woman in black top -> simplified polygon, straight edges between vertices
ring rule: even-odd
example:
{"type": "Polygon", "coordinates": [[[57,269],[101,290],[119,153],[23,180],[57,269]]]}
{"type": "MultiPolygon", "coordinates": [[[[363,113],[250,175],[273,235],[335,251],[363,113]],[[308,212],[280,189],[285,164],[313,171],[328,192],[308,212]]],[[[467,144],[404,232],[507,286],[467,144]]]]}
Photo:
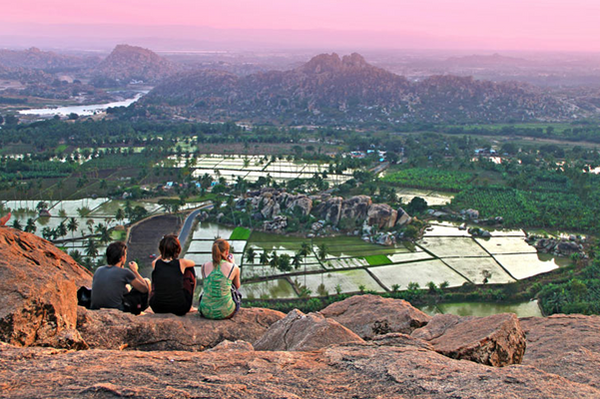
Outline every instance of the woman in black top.
{"type": "Polygon", "coordinates": [[[177,259],[181,251],[181,246],[178,239],[174,234],[164,236],[159,245],[160,256],[153,262],[152,283],[152,289],[150,297],[150,306],[155,313],[171,313],[182,316],[189,312],[191,308],[194,292],[196,285],[195,265],[194,261],[186,259],[177,259]]]}

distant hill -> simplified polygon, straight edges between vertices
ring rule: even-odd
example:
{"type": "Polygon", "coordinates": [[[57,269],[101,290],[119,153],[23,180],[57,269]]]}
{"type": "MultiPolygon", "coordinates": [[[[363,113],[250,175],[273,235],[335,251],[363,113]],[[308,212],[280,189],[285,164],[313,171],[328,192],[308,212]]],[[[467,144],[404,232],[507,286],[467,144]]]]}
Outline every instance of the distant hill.
{"type": "Polygon", "coordinates": [[[397,123],[421,121],[448,122],[531,120],[538,118],[562,118],[567,116],[568,106],[530,86],[516,83],[496,83],[475,80],[469,77],[434,76],[419,82],[409,82],[406,78],[370,65],[357,53],[340,58],[336,53],[318,55],[305,64],[288,71],[272,71],[240,77],[224,71],[199,71],[184,73],[172,77],[155,87],[137,106],[154,105],[188,116],[209,117],[214,120],[231,118],[259,122],[282,122],[296,124],[336,124],[397,123]]]}
{"type": "Polygon", "coordinates": [[[99,59],[95,57],[83,57],[69,56],[50,52],[42,51],[36,47],[32,47],[24,51],[10,50],[0,50],[0,63],[7,68],[18,68],[42,70],[49,73],[58,72],[71,71],[90,68],[99,62],[99,59]]]}
{"type": "Polygon", "coordinates": [[[108,84],[127,84],[132,81],[136,81],[146,83],[155,83],[178,71],[179,67],[171,62],[159,56],[150,50],[144,48],[126,45],[118,45],[94,70],[95,82],[100,84],[104,81],[108,84]]]}

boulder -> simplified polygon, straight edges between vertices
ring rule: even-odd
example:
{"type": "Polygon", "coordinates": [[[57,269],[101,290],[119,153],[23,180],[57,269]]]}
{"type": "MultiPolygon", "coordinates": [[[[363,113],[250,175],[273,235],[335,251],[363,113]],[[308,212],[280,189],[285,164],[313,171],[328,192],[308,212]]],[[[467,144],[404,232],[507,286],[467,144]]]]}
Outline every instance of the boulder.
{"type": "Polygon", "coordinates": [[[412,219],[410,215],[402,208],[398,208],[397,210],[397,214],[396,225],[401,226],[408,224],[412,221],[412,219]]]}
{"type": "Polygon", "coordinates": [[[548,373],[559,375],[574,382],[588,385],[600,389],[600,329],[600,316],[566,315],[554,315],[544,318],[535,317],[519,319],[527,338],[527,350],[524,356],[522,364],[535,367],[548,373]]]}
{"type": "Polygon", "coordinates": [[[0,316],[0,340],[12,344],[22,346],[36,345],[80,349],[85,348],[85,343],[76,330],[77,316],[77,290],[81,285],[91,286],[92,274],[77,264],[72,258],[49,242],[32,234],[6,227],[0,227],[0,316]]]}
{"type": "Polygon", "coordinates": [[[396,222],[397,215],[397,211],[392,208],[386,204],[374,204],[369,207],[367,215],[367,223],[371,226],[375,226],[378,228],[390,228],[394,226],[396,222]]]}
{"type": "Polygon", "coordinates": [[[382,346],[412,347],[434,351],[434,347],[426,341],[421,339],[415,338],[409,335],[400,333],[390,333],[388,334],[375,336],[373,339],[373,344],[382,346]]]}
{"type": "Polygon", "coordinates": [[[343,201],[342,205],[341,214],[341,218],[348,218],[360,220],[363,220],[367,218],[367,214],[372,203],[372,199],[368,196],[364,195],[360,195],[349,198],[343,201]]]}
{"type": "Polygon", "coordinates": [[[409,334],[414,330],[427,324],[431,317],[417,309],[404,300],[385,298],[375,295],[358,295],[330,305],[321,311],[322,316],[334,319],[364,339],[371,339],[378,335],[393,333],[400,333],[409,334]]]}
{"type": "Polygon", "coordinates": [[[343,201],[342,197],[332,197],[325,201],[320,203],[316,210],[319,216],[319,218],[329,222],[334,225],[337,225],[340,219],[343,201]]]}
{"type": "Polygon", "coordinates": [[[211,320],[200,317],[198,313],[190,313],[183,317],[167,314],[157,314],[149,313],[137,316],[112,309],[89,310],[79,306],[77,328],[90,348],[111,349],[131,349],[147,351],[171,350],[201,351],[213,347],[226,340],[232,341],[241,340],[248,342],[253,342],[262,336],[272,324],[284,317],[283,313],[269,309],[253,308],[241,308],[233,318],[225,320],[211,320]]]}
{"type": "Polygon", "coordinates": [[[359,344],[365,342],[350,330],[331,319],[327,319],[318,313],[310,313],[307,315],[296,309],[294,309],[284,318],[274,323],[264,335],[254,343],[255,350],[264,351],[311,351],[319,349],[335,344],[357,343],[359,344]]]}
{"type": "Polygon", "coordinates": [[[525,335],[520,326],[518,318],[513,314],[506,313],[485,317],[463,317],[452,315],[437,315],[433,317],[426,327],[415,330],[411,335],[412,337],[422,339],[431,343],[436,351],[451,358],[468,360],[483,364],[497,367],[521,363],[526,347],[525,335]]]}
{"type": "Polygon", "coordinates": [[[299,209],[300,213],[304,216],[308,216],[312,209],[312,200],[307,196],[303,194],[294,195],[284,192],[282,192],[277,198],[277,200],[283,208],[289,209],[293,211],[299,209]]]}

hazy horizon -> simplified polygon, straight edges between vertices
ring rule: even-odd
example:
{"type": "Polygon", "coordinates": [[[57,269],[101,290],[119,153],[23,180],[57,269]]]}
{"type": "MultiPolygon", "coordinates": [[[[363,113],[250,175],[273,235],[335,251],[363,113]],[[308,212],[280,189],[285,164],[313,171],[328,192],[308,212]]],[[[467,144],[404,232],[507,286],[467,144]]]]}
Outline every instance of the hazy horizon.
{"type": "Polygon", "coordinates": [[[217,4],[186,0],[173,0],[168,3],[156,0],[131,0],[121,4],[113,0],[89,4],[67,0],[45,1],[23,0],[6,8],[0,16],[0,46],[19,48],[35,46],[49,48],[107,49],[121,42],[147,46],[157,42],[159,49],[168,49],[170,41],[173,49],[208,50],[218,49],[299,48],[331,50],[354,49],[412,49],[495,51],[600,52],[600,44],[596,39],[600,33],[600,3],[590,0],[573,0],[568,3],[556,0],[493,0],[482,2],[471,0],[448,1],[444,0],[374,0],[366,4],[357,1],[311,0],[290,4],[275,0],[261,0],[250,2],[242,0],[225,0],[217,4]]]}

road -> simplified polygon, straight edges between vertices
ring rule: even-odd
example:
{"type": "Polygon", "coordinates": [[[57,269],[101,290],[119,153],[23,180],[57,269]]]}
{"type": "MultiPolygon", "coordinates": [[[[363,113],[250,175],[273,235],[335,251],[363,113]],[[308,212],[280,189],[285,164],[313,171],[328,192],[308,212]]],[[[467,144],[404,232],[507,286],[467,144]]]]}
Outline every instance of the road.
{"type": "Polygon", "coordinates": [[[196,217],[201,211],[213,208],[211,203],[200,207],[189,214],[184,222],[179,234],[179,238],[182,248],[184,247],[189,237],[193,223],[196,217]]]}

